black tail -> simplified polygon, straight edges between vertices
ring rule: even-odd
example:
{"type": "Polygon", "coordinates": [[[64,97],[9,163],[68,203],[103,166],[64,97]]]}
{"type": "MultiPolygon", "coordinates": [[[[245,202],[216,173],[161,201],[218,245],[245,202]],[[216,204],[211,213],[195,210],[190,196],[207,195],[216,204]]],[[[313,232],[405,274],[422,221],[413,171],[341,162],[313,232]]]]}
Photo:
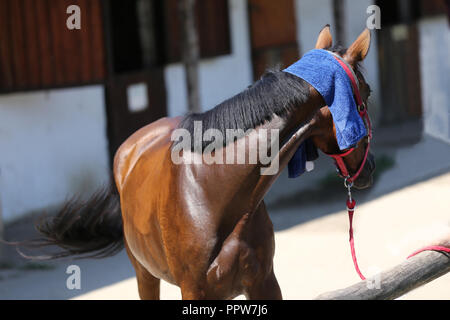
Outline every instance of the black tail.
{"type": "Polygon", "coordinates": [[[75,256],[79,258],[102,258],[114,255],[120,251],[123,247],[123,238],[122,219],[118,194],[114,185],[110,187],[105,187],[97,191],[91,198],[84,202],[77,198],[72,199],[66,203],[56,216],[48,218],[44,220],[36,226],[37,230],[42,234],[43,238],[18,243],[19,246],[25,246],[31,248],[41,247],[55,245],[61,248],[58,252],[42,256],[30,256],[20,253],[25,257],[33,259],[45,260],[75,256]]]}

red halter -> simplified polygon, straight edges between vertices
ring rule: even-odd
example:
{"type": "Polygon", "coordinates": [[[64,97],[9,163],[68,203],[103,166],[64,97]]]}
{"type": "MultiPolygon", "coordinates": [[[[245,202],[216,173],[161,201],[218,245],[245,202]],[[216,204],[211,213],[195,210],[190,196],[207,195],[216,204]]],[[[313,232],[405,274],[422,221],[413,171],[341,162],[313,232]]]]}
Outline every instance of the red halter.
{"type": "Polygon", "coordinates": [[[368,142],[363,160],[359,168],[355,174],[351,177],[343,158],[347,156],[355,150],[354,147],[343,153],[339,154],[327,154],[334,159],[336,165],[339,170],[340,174],[345,180],[345,185],[352,185],[354,181],[358,178],[366,162],[369,153],[370,145],[370,141],[372,136],[370,119],[367,110],[366,104],[362,101],[358,85],[358,81],[351,67],[338,56],[334,55],[336,59],[345,71],[351,82],[358,109],[359,114],[363,120],[366,124],[368,132],[368,142]]]}
{"type": "Polygon", "coordinates": [[[347,156],[357,148],[351,148],[347,151],[343,153],[339,154],[327,154],[334,159],[335,163],[339,170],[340,175],[345,178],[345,185],[349,184],[352,185],[354,181],[358,178],[367,160],[369,152],[370,146],[370,141],[372,136],[371,133],[371,124],[370,119],[366,110],[365,104],[360,105],[362,106],[364,111],[359,111],[360,115],[364,120],[367,126],[369,132],[368,137],[368,141],[364,157],[359,168],[356,173],[351,177],[349,172],[343,159],[343,158],[347,156]]]}

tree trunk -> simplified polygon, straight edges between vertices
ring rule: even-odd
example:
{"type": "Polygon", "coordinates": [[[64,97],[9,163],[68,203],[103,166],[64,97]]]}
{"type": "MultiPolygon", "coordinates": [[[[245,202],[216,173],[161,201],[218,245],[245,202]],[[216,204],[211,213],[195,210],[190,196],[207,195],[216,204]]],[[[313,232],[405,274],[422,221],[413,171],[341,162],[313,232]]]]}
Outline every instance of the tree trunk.
{"type": "Polygon", "coordinates": [[[198,35],[195,23],[195,6],[196,0],[178,0],[180,18],[182,33],[182,55],[185,68],[187,90],[188,102],[188,110],[191,112],[200,112],[199,83],[199,74],[198,70],[199,60],[199,46],[198,35]]]}

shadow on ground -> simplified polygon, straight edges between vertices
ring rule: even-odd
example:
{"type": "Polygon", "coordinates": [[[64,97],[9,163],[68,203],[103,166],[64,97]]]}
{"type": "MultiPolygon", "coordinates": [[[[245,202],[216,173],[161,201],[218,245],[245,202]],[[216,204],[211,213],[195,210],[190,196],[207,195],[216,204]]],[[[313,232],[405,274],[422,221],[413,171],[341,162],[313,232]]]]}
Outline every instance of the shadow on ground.
{"type": "MultiPolygon", "coordinates": [[[[105,259],[64,259],[52,261],[38,261],[26,259],[17,253],[15,246],[8,246],[2,245],[2,258],[0,262],[0,300],[13,299],[69,299],[88,292],[136,276],[124,249],[118,255],[105,259]],[[65,273],[70,265],[76,265],[80,267],[81,273],[81,289],[68,290],[67,281],[71,273],[65,273]]],[[[35,213],[7,225],[5,229],[5,239],[9,241],[17,241],[36,238],[40,236],[34,228],[34,223],[40,219],[40,213],[35,213]]],[[[23,247],[22,251],[28,255],[44,254],[55,249],[50,247],[46,250],[33,251],[23,247]]]]}

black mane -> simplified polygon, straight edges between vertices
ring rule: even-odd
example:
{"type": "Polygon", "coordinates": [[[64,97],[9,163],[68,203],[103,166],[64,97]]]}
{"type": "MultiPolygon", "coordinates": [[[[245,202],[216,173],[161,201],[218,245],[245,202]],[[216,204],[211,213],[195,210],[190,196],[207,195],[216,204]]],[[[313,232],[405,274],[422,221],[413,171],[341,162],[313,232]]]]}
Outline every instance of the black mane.
{"type": "MultiPolygon", "coordinates": [[[[201,121],[203,134],[207,129],[216,129],[220,131],[225,139],[227,129],[241,129],[245,132],[250,129],[253,129],[273,119],[275,115],[280,117],[286,119],[291,111],[296,107],[307,101],[309,97],[309,86],[307,82],[300,78],[288,73],[281,71],[268,70],[259,80],[242,92],[230,98],[219,104],[212,109],[202,113],[193,113],[186,115],[180,123],[179,128],[187,129],[191,136],[194,137],[194,121],[201,121]]],[[[339,45],[326,49],[344,56],[347,49],[339,45]]],[[[364,79],[361,72],[361,65],[355,64],[354,69],[358,77],[364,79]]],[[[202,141],[202,150],[211,142],[209,141],[202,141]]],[[[194,138],[191,142],[192,151],[194,149],[194,138]]],[[[224,139],[224,146],[229,142],[224,139]]]]}
{"type": "MultiPolygon", "coordinates": [[[[291,74],[281,71],[266,71],[262,78],[242,92],[224,101],[212,109],[202,113],[193,113],[186,115],[178,127],[188,130],[192,138],[194,133],[194,121],[201,121],[203,132],[209,129],[216,129],[220,131],[225,138],[227,129],[242,129],[244,132],[257,127],[268,121],[272,120],[275,115],[285,119],[287,118],[291,110],[303,103],[309,98],[309,85],[303,80],[291,74]]],[[[203,141],[203,149],[211,142],[203,141]]],[[[228,143],[224,138],[224,145],[228,143]]]]}

